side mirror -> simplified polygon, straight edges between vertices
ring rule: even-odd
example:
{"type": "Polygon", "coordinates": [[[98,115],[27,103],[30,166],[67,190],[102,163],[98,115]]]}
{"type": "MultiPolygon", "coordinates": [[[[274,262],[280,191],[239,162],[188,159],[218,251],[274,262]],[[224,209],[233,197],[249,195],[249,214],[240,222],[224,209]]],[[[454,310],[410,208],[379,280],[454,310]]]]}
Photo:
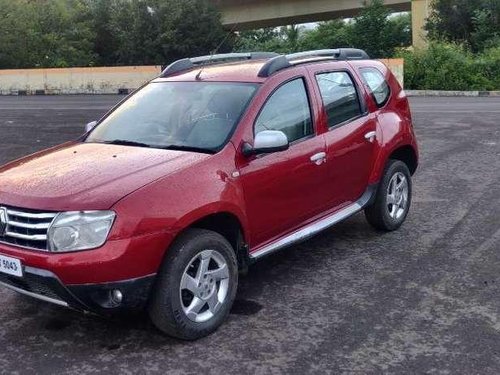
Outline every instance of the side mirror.
{"type": "Polygon", "coordinates": [[[87,123],[85,128],[86,132],[87,133],[93,129],[97,124],[97,121],[93,121],[89,123],[87,123]]]}
{"type": "Polygon", "coordinates": [[[289,142],[287,136],[282,131],[266,130],[267,131],[262,131],[256,134],[253,147],[249,143],[245,143],[242,150],[244,155],[247,156],[266,153],[271,153],[275,152],[284,151],[289,148],[289,142]]]}

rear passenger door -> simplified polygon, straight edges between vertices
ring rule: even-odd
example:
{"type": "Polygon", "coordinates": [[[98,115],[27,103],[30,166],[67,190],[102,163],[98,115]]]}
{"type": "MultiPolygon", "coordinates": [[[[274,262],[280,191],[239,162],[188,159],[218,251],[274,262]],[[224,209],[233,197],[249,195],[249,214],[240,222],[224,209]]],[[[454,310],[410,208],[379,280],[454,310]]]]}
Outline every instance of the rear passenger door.
{"type": "Polygon", "coordinates": [[[364,99],[357,82],[349,70],[344,70],[315,72],[315,77],[325,112],[328,130],[325,134],[328,171],[329,177],[328,188],[334,193],[334,207],[355,201],[360,198],[368,186],[368,182],[372,168],[376,136],[376,116],[368,113],[364,99]]]}

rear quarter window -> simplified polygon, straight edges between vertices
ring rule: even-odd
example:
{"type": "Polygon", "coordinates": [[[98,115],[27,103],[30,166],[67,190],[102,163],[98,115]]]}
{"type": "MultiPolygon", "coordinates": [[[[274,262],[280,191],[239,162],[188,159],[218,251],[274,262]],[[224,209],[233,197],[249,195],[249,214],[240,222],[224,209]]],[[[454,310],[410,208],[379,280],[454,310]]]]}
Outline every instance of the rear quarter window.
{"type": "Polygon", "coordinates": [[[361,68],[360,71],[362,78],[364,82],[368,87],[372,96],[376,103],[379,108],[384,106],[387,102],[390,96],[390,88],[384,77],[380,71],[375,68],[361,68]]]}

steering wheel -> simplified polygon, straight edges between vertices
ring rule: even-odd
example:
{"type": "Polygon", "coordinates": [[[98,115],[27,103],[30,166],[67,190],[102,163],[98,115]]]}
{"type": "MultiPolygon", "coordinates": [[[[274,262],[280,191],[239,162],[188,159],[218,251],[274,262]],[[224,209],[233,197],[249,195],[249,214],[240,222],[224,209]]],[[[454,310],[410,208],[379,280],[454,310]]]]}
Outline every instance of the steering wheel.
{"type": "Polygon", "coordinates": [[[164,140],[172,135],[168,132],[166,130],[163,122],[159,121],[152,120],[152,121],[145,122],[141,128],[144,132],[143,134],[139,134],[137,138],[139,142],[147,143],[149,142],[157,144],[159,140],[164,140]]]}

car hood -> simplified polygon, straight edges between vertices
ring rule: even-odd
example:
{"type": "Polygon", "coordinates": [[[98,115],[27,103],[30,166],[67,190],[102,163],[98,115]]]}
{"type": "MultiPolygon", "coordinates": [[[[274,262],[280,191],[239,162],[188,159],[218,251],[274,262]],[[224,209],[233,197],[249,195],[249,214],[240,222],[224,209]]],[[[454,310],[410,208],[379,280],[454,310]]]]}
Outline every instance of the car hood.
{"type": "Polygon", "coordinates": [[[125,196],[151,182],[209,158],[210,155],[198,153],[93,143],[70,143],[17,160],[0,168],[0,205],[34,209],[59,211],[70,210],[87,210],[108,209],[125,196]]]}

